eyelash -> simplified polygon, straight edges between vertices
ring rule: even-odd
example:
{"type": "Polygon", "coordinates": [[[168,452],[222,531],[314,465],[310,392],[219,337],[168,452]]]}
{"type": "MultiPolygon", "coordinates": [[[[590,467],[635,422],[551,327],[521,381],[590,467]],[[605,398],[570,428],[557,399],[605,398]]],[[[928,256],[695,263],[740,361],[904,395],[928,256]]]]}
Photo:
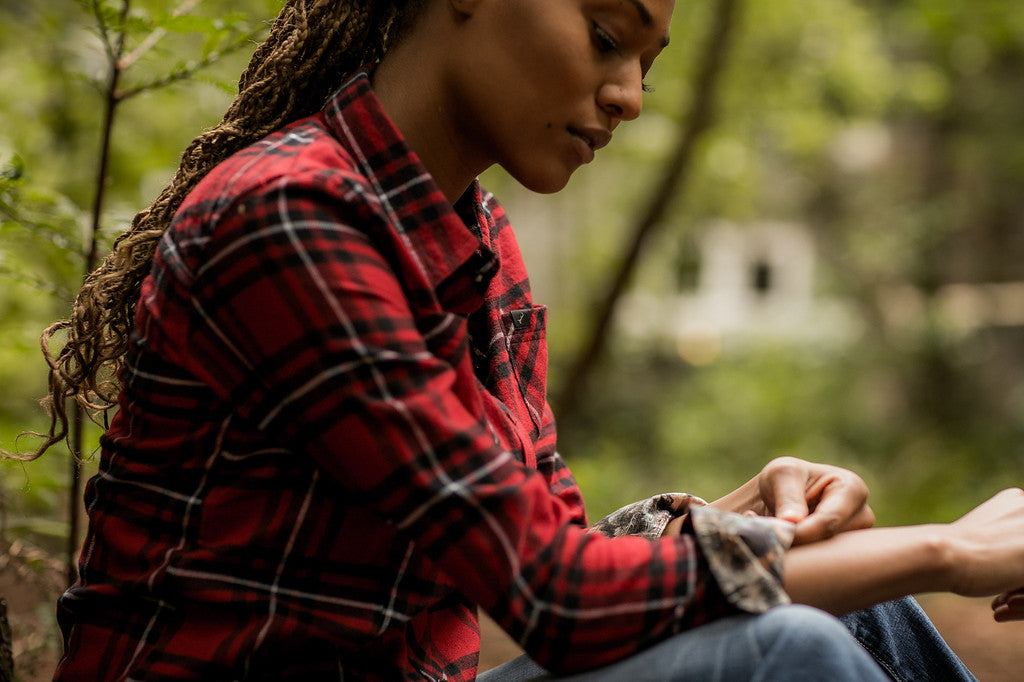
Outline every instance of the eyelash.
{"type": "MultiPolygon", "coordinates": [[[[596,22],[592,22],[594,32],[599,50],[604,53],[610,52],[614,52],[619,55],[623,55],[616,40],[609,34],[596,22]]],[[[655,88],[642,81],[641,88],[643,93],[653,93],[655,88]]]]}

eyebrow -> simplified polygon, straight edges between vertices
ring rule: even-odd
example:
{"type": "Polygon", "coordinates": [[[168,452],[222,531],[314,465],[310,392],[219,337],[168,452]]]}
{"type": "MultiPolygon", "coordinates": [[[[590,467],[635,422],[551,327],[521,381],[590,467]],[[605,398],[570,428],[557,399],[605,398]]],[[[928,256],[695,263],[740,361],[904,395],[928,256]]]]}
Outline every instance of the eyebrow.
{"type": "MultiPolygon", "coordinates": [[[[637,11],[642,24],[646,27],[652,26],[653,22],[653,18],[648,8],[639,0],[629,0],[629,1],[637,11]]],[[[669,43],[669,39],[666,35],[662,40],[661,44],[662,48],[666,47],[669,43]]]]}

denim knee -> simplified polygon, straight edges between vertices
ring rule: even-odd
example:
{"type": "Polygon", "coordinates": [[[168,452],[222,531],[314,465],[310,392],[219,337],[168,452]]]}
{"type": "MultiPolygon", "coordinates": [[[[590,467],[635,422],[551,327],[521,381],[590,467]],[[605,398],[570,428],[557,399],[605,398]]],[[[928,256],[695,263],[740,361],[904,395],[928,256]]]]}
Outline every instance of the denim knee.
{"type": "Polygon", "coordinates": [[[835,639],[850,640],[851,635],[838,619],[825,612],[810,606],[795,604],[771,609],[758,618],[758,634],[768,637],[786,637],[798,642],[806,642],[816,646],[820,644],[826,645],[835,639]]]}
{"type": "Polygon", "coordinates": [[[753,633],[762,659],[762,679],[888,680],[884,672],[837,618],[817,609],[801,605],[789,605],[775,608],[758,617],[753,633]]]}

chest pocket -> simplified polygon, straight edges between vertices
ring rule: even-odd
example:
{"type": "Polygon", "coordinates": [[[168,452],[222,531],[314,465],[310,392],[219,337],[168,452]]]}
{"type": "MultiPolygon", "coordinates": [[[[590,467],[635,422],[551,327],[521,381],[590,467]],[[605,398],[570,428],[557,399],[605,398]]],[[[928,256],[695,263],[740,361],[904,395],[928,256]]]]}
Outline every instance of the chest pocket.
{"type": "Polygon", "coordinates": [[[505,334],[505,343],[512,374],[511,378],[517,385],[523,404],[535,431],[539,431],[542,424],[546,394],[548,355],[546,339],[547,306],[534,306],[534,307],[502,312],[501,326],[505,334]]]}

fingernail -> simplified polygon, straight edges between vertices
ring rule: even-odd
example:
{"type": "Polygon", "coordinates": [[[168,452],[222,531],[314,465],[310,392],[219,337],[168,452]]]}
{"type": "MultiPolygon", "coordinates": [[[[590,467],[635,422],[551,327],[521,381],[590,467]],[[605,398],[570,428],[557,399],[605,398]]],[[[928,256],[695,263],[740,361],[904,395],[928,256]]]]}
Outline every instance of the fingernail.
{"type": "Polygon", "coordinates": [[[786,519],[787,520],[795,520],[800,518],[801,514],[799,509],[792,507],[788,507],[782,509],[777,515],[777,517],[786,519]]]}

